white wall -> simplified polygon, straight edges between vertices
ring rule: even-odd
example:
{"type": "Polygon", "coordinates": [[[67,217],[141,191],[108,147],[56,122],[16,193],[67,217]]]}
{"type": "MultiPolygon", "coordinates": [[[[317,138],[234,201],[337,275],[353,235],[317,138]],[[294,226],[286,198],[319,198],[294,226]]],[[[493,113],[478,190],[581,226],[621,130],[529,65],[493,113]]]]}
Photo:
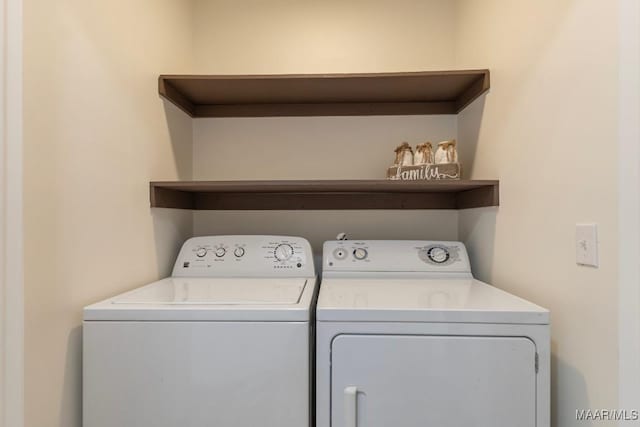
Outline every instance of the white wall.
{"type": "MultiPolygon", "coordinates": [[[[620,342],[619,377],[619,399],[621,408],[636,408],[640,399],[640,266],[638,262],[640,258],[640,88],[640,3],[635,0],[619,0],[619,43],[620,47],[619,60],[619,108],[618,161],[619,192],[618,209],[619,221],[618,226],[619,248],[619,338],[620,342]]],[[[628,426],[640,426],[640,419],[632,424],[627,422],[628,426]]]]}
{"type": "Polygon", "coordinates": [[[459,67],[489,67],[492,74],[492,87],[484,102],[475,104],[459,116],[459,138],[467,159],[473,159],[471,178],[500,178],[502,203],[497,210],[476,209],[460,213],[460,236],[468,243],[476,275],[550,309],[552,321],[552,426],[583,425],[575,419],[575,409],[617,408],[617,319],[618,300],[617,269],[617,11],[615,3],[596,0],[546,0],[540,1],[460,0],[458,6],[456,55],[459,67]],[[576,266],[574,243],[575,223],[598,222],[600,267],[596,269],[576,266]]]}
{"type": "Polygon", "coordinates": [[[166,274],[181,241],[191,234],[192,218],[189,212],[149,209],[148,182],[154,179],[189,179],[192,173],[191,121],[171,106],[166,109],[157,94],[157,77],[160,72],[185,72],[190,71],[191,11],[189,2],[170,0],[146,0],[72,1],[25,0],[24,150],[25,216],[25,265],[26,427],[81,427],[81,311],[83,306],[166,274]]]}
{"type": "Polygon", "coordinates": [[[23,95],[22,0],[1,0],[0,5],[0,191],[0,427],[22,427],[24,423],[24,309],[23,198],[23,120],[22,101],[23,95]]]}
{"type": "MultiPolygon", "coordinates": [[[[195,0],[194,60],[196,73],[229,74],[419,71],[451,68],[454,60],[454,23],[455,3],[447,0],[353,1],[294,2],[283,0],[265,2],[257,0],[243,1],[240,7],[237,2],[221,0],[195,0]]],[[[240,119],[194,119],[194,179],[317,179],[382,178],[394,157],[393,149],[405,139],[413,145],[429,139],[435,142],[456,137],[456,116],[414,116],[410,117],[331,117],[240,119]]],[[[316,250],[320,249],[323,241],[335,238],[338,232],[345,231],[353,238],[431,238],[454,239],[457,235],[457,211],[309,211],[279,212],[197,212],[194,217],[195,235],[214,233],[268,233],[301,235],[309,239],[316,250]]]]}

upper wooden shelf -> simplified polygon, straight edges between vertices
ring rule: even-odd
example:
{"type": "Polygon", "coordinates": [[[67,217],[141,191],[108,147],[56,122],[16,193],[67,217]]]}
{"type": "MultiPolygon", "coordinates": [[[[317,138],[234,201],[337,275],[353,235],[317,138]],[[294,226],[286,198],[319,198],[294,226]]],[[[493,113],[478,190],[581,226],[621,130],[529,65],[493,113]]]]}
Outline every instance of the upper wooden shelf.
{"type": "Polygon", "coordinates": [[[303,116],[396,115],[456,114],[489,89],[489,70],[460,70],[399,73],[348,74],[265,75],[162,75],[159,79],[159,94],[193,117],[248,117],[303,116]]]}
{"type": "Polygon", "coordinates": [[[151,207],[158,207],[203,210],[299,210],[304,209],[315,210],[338,209],[461,209],[499,205],[499,182],[492,180],[411,181],[371,180],[325,180],[291,181],[200,181],[150,182],[150,195],[151,207]]]}

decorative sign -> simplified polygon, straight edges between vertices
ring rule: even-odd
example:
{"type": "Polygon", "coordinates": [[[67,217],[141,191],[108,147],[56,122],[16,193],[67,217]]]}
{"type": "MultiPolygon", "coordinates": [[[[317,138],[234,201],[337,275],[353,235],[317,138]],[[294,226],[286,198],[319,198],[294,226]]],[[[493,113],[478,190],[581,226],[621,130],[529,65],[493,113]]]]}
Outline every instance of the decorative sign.
{"type": "Polygon", "coordinates": [[[393,166],[387,168],[387,179],[396,180],[456,180],[461,178],[461,167],[458,160],[455,140],[448,140],[437,143],[437,150],[433,153],[433,146],[430,141],[417,145],[415,155],[409,143],[404,142],[395,149],[395,157],[393,166]]]}
{"type": "Polygon", "coordinates": [[[439,164],[429,164],[409,166],[393,166],[388,168],[387,173],[387,179],[396,180],[451,180],[460,179],[461,175],[461,168],[459,163],[441,163],[439,164]]]}

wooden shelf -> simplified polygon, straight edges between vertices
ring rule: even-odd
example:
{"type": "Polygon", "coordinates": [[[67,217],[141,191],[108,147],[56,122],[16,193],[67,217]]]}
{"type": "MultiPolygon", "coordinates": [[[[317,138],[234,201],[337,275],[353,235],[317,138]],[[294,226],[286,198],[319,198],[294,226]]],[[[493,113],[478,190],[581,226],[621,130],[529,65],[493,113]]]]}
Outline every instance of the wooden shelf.
{"type": "Polygon", "coordinates": [[[260,117],[285,116],[399,115],[456,114],[489,89],[489,70],[461,70],[400,73],[291,75],[162,75],[159,79],[159,94],[193,117],[260,117]]]}
{"type": "Polygon", "coordinates": [[[202,210],[317,210],[340,209],[461,209],[499,205],[499,182],[492,180],[426,181],[352,180],[330,180],[284,181],[206,181],[150,182],[150,195],[151,207],[157,207],[202,210]]]}

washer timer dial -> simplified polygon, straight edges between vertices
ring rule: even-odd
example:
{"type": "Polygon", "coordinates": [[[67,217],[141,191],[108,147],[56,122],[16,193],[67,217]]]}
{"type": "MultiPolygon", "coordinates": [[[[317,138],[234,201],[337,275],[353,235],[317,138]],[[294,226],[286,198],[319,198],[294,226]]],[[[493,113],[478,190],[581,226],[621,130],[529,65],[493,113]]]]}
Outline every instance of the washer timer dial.
{"type": "Polygon", "coordinates": [[[294,254],[294,250],[292,246],[288,244],[284,243],[276,246],[274,250],[274,254],[275,258],[279,261],[286,261],[290,259],[293,255],[294,254]]]}

